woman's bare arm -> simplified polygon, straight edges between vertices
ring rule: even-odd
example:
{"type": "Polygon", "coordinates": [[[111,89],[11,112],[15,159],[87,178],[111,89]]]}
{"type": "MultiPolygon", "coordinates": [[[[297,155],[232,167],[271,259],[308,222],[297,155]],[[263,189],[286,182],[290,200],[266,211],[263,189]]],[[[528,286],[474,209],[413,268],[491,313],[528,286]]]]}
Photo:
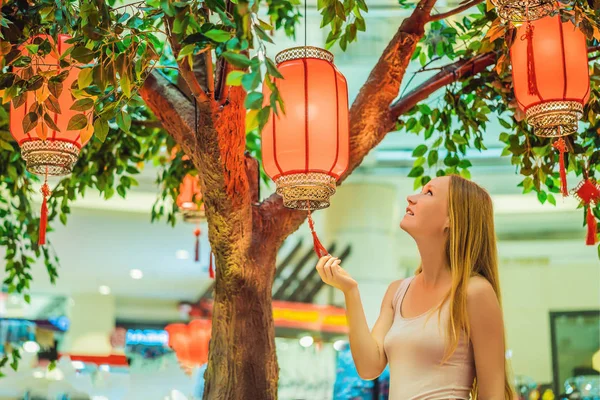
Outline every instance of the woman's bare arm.
{"type": "Polygon", "coordinates": [[[503,321],[501,308],[493,288],[485,278],[475,277],[470,279],[467,291],[467,308],[471,333],[471,337],[474,353],[479,398],[483,400],[504,400],[505,364],[505,350],[503,321]]]}

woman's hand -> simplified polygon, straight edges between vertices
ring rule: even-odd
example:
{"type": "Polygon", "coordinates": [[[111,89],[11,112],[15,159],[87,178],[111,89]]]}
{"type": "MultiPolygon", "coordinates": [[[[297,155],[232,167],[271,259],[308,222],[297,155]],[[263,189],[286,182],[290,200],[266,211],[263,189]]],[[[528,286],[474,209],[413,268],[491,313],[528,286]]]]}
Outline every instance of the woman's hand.
{"type": "Polygon", "coordinates": [[[330,255],[328,255],[321,258],[318,262],[316,268],[323,282],[340,290],[345,293],[346,293],[358,286],[357,282],[340,266],[341,260],[330,255]]]}

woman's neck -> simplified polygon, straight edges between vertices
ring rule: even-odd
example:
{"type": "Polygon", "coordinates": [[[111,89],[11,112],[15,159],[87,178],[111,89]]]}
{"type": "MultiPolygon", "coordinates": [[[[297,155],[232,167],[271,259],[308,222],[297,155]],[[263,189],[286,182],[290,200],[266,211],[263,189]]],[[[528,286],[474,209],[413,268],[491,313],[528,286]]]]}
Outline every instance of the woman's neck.
{"type": "Polygon", "coordinates": [[[429,287],[434,287],[451,279],[451,274],[449,266],[447,262],[445,246],[446,238],[430,238],[416,241],[421,258],[422,266],[422,277],[424,286],[429,287]]]}

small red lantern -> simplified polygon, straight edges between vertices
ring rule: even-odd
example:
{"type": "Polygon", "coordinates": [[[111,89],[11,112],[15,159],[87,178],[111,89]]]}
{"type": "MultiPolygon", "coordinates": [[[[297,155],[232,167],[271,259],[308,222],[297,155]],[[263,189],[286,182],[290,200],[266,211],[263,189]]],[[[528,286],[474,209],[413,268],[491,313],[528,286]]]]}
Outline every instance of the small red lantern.
{"type": "Polygon", "coordinates": [[[562,137],[576,132],[578,121],[583,115],[583,107],[590,95],[590,86],[586,40],[584,34],[570,22],[562,22],[558,15],[525,23],[517,29],[517,37],[510,50],[515,96],[520,108],[526,113],[528,123],[533,126],[535,135],[542,137],[559,138],[553,145],[559,151],[560,169],[563,195],[567,195],[564,154],[568,150],[562,137]]]}
{"type": "Polygon", "coordinates": [[[594,245],[597,241],[597,222],[592,209],[594,205],[600,203],[600,185],[587,177],[573,190],[574,196],[582,202],[587,209],[586,220],[588,232],[587,230],[586,245],[594,245]]]}
{"type": "Polygon", "coordinates": [[[208,361],[209,345],[211,336],[212,322],[209,320],[196,319],[187,324],[177,323],[166,326],[165,329],[169,335],[169,345],[175,352],[180,363],[185,367],[189,368],[202,365],[208,361]]]}
{"type": "MultiPolygon", "coordinates": [[[[71,45],[66,43],[71,37],[67,35],[59,35],[56,44],[50,35],[42,35],[34,38],[30,43],[41,44],[48,40],[53,50],[43,58],[33,60],[31,64],[35,74],[43,73],[47,76],[57,76],[62,70],[67,71],[67,76],[62,82],[63,89],[57,97],[50,101],[48,82],[44,81],[39,90],[25,92],[23,103],[16,107],[13,100],[10,111],[10,132],[20,146],[28,171],[35,174],[47,176],[52,175],[59,176],[69,174],[78,158],[80,150],[91,137],[93,130],[91,123],[92,112],[84,113],[71,109],[75,101],[70,90],[73,83],[77,80],[80,70],[73,65],[66,69],[60,67],[59,59],[71,45]],[[69,122],[78,115],[82,116],[76,128],[69,128],[69,122]],[[33,111],[44,107],[44,120],[33,111]]],[[[46,181],[41,189],[44,196],[40,226],[39,243],[44,245],[47,214],[47,198],[51,193],[46,181]]],[[[15,73],[20,74],[28,69],[15,69],[15,73]]],[[[21,52],[25,51],[22,45],[21,52]]]]}
{"type": "Polygon", "coordinates": [[[176,202],[185,222],[194,223],[199,223],[205,221],[206,218],[204,206],[202,202],[202,197],[199,177],[188,174],[184,178],[179,188],[179,193],[176,202]]]}
{"type": "MultiPolygon", "coordinates": [[[[328,207],[330,203],[330,196],[335,193],[337,181],[348,167],[349,151],[348,98],[346,80],[333,63],[333,56],[330,52],[314,47],[299,47],[282,51],[276,57],[277,67],[285,79],[276,79],[271,84],[277,88],[285,106],[285,112],[272,113],[262,132],[262,153],[265,172],[275,181],[277,187],[276,191],[283,197],[283,202],[286,207],[301,210],[308,210],[310,227],[315,241],[315,250],[319,256],[328,254],[315,235],[310,211],[328,207]]],[[[262,87],[265,99],[270,99],[271,90],[268,83],[262,87]]]]}

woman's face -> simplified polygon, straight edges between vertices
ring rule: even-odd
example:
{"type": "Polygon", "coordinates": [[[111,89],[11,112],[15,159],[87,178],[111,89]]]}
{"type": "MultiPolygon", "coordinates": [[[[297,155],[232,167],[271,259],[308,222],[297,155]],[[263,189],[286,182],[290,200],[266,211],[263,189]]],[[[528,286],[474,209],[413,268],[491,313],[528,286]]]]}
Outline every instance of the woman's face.
{"type": "Polygon", "coordinates": [[[448,198],[451,178],[448,176],[434,178],[422,188],[421,192],[407,197],[408,204],[406,210],[406,212],[399,226],[414,238],[435,235],[444,235],[449,225],[448,210],[448,198]]]}

